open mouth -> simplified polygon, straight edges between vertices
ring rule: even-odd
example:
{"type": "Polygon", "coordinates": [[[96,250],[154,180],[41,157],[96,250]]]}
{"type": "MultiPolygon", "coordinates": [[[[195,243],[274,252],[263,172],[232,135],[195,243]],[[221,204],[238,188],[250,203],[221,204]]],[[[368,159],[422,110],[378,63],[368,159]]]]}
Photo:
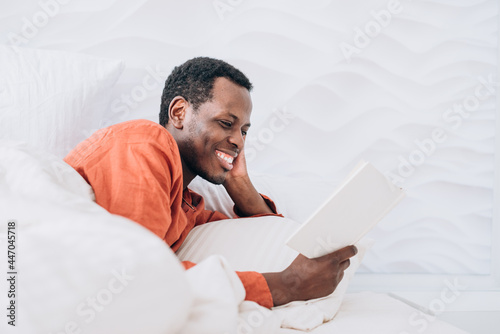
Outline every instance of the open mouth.
{"type": "Polygon", "coordinates": [[[235,157],[218,150],[215,151],[217,157],[223,168],[229,171],[232,170],[233,166],[233,161],[235,157]]]}

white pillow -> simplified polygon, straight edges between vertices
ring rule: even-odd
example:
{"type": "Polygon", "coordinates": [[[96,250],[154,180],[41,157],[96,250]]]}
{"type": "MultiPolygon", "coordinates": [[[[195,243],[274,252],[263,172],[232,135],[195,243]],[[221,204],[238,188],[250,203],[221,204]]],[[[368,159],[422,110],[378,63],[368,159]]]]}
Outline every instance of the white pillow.
{"type": "Polygon", "coordinates": [[[111,90],[124,68],[122,61],[97,58],[85,55],[58,51],[40,50],[0,45],[0,138],[23,140],[38,148],[63,157],[78,143],[89,136],[94,130],[100,128],[100,123],[108,109],[111,90]]]}
{"type": "Polygon", "coordinates": [[[295,258],[299,254],[284,244],[287,238],[301,225],[292,220],[274,216],[266,216],[262,217],[233,219],[212,222],[194,228],[188,235],[186,239],[176,253],[181,261],[200,262],[211,255],[222,255],[234,270],[241,271],[274,272],[284,270],[295,258]]]}
{"type": "MultiPolygon", "coordinates": [[[[295,258],[298,253],[285,245],[286,239],[301,225],[292,220],[273,216],[233,219],[213,222],[199,226],[193,229],[177,252],[179,259],[183,261],[199,262],[212,255],[222,255],[234,269],[239,271],[278,272],[286,268],[295,258]]],[[[291,303],[274,309],[281,320],[282,327],[304,330],[310,330],[333,318],[339,309],[350,280],[359,266],[369,245],[368,241],[363,240],[357,244],[358,254],[351,259],[350,267],[345,271],[343,279],[334,292],[329,296],[305,302],[301,301],[291,303]]]]}
{"type": "MultiPolygon", "coordinates": [[[[24,198],[30,198],[38,201],[42,200],[57,203],[62,203],[66,206],[76,203],[83,202],[84,207],[90,201],[96,200],[91,187],[80,175],[77,171],[61,159],[56,157],[52,154],[41,151],[36,151],[25,142],[21,142],[5,140],[0,139],[0,181],[5,190],[24,198]]],[[[93,206],[96,210],[100,206],[93,206]]]]}
{"type": "MultiPolygon", "coordinates": [[[[188,316],[192,300],[192,293],[184,270],[170,248],[160,239],[136,223],[122,217],[103,212],[69,209],[60,204],[18,199],[12,196],[4,197],[0,195],[0,199],[5,206],[0,214],[0,244],[7,245],[7,223],[12,219],[17,220],[17,256],[16,260],[18,321],[17,326],[22,333],[48,333],[77,332],[79,328],[85,333],[165,333],[182,328],[188,316]]],[[[8,291],[4,278],[0,284],[1,291],[8,291]]],[[[4,295],[2,305],[8,305],[4,295]]]]}
{"type": "MultiPolygon", "coordinates": [[[[111,214],[93,202],[84,179],[61,160],[42,153],[33,154],[23,145],[4,145],[0,144],[0,245],[7,247],[7,230],[9,221],[16,221],[16,262],[13,270],[17,271],[17,327],[21,333],[67,333],[71,332],[94,333],[164,333],[175,332],[182,328],[189,314],[193,297],[185,272],[176,256],[162,240],[140,225],[125,218],[111,214]]],[[[7,293],[0,295],[0,303],[7,306],[9,302],[7,293]]],[[[9,291],[5,277],[0,282],[0,291],[9,291]]],[[[7,327],[5,321],[0,328],[7,327]]]]}

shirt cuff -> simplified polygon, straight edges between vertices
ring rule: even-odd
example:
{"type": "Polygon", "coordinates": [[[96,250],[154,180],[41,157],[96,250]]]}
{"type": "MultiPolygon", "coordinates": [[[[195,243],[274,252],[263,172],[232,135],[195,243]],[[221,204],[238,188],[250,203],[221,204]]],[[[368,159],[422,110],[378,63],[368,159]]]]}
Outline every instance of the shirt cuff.
{"type": "Polygon", "coordinates": [[[182,261],[181,263],[183,266],[185,270],[187,270],[195,266],[196,264],[192,262],[188,261],[182,261]]]}
{"type": "Polygon", "coordinates": [[[257,272],[249,271],[245,272],[236,272],[240,279],[245,289],[246,293],[245,300],[256,302],[260,305],[269,309],[273,307],[273,302],[272,295],[269,288],[268,284],[263,275],[257,272]]]}
{"type": "MultiPolygon", "coordinates": [[[[277,209],[275,203],[268,197],[266,195],[260,194],[261,196],[264,200],[266,204],[271,210],[274,213],[266,213],[249,216],[245,216],[248,217],[253,217],[270,216],[274,216],[285,217],[281,214],[277,213],[277,209]]],[[[239,212],[235,204],[233,207],[233,211],[236,215],[238,217],[243,217],[239,212]]]]}

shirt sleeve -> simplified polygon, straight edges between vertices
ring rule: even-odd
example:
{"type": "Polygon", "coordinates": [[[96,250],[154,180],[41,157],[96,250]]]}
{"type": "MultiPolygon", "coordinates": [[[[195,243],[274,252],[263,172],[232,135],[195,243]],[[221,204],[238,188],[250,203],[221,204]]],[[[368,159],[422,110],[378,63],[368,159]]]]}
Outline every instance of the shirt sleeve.
{"type": "MultiPolygon", "coordinates": [[[[186,201],[190,203],[194,200],[196,204],[196,208],[197,212],[194,214],[188,211],[192,218],[196,221],[195,225],[198,226],[206,223],[230,218],[223,213],[218,211],[206,210],[205,205],[204,198],[199,194],[193,191],[188,189],[188,193],[186,195],[186,201]]],[[[265,202],[272,211],[274,213],[269,213],[259,214],[251,216],[245,216],[248,217],[273,216],[283,217],[283,215],[278,213],[274,202],[270,198],[265,195],[261,195],[265,202]]],[[[239,214],[235,206],[233,206],[233,211],[235,214],[235,218],[239,218],[244,216],[239,214]]]]}
{"type": "Polygon", "coordinates": [[[273,302],[272,295],[268,286],[267,282],[262,274],[257,272],[250,271],[240,272],[236,271],[236,273],[239,277],[245,289],[246,293],[245,300],[253,301],[264,307],[269,308],[273,307],[273,302]]]}
{"type": "MultiPolygon", "coordinates": [[[[266,195],[260,194],[269,208],[270,208],[273,213],[268,213],[260,214],[249,216],[244,216],[247,217],[252,217],[271,216],[276,216],[283,217],[283,215],[278,213],[277,210],[275,203],[268,197],[266,195]]],[[[233,211],[236,215],[236,217],[243,217],[241,214],[240,215],[236,206],[233,206],[233,211]]]]}
{"type": "MultiPolygon", "coordinates": [[[[245,300],[255,302],[264,307],[269,308],[273,307],[273,302],[272,295],[268,286],[267,282],[262,274],[255,272],[251,271],[241,272],[235,271],[244,287],[246,293],[245,300]]],[[[188,261],[182,261],[182,264],[186,270],[190,269],[196,265],[195,263],[188,261]]]]}
{"type": "MultiPolygon", "coordinates": [[[[273,213],[258,214],[250,216],[244,216],[247,217],[253,217],[270,216],[274,216],[283,217],[283,215],[278,213],[275,204],[270,198],[265,195],[261,195],[265,202],[272,211],[273,213]]],[[[216,211],[205,210],[204,216],[207,217],[206,221],[203,223],[226,219],[230,218],[220,212],[216,211]]],[[[243,216],[238,213],[236,206],[233,206],[233,211],[235,214],[235,218],[243,218],[243,216]]]]}
{"type": "Polygon", "coordinates": [[[135,221],[151,231],[170,245],[176,240],[176,236],[185,226],[185,222],[177,221],[175,226],[171,226],[173,218],[182,219],[181,211],[182,191],[182,172],[180,166],[180,158],[174,140],[160,129],[153,127],[147,129],[147,135],[142,131],[119,131],[122,129],[104,129],[96,133],[88,139],[80,144],[65,158],[66,162],[72,166],[84,177],[94,190],[97,204],[114,214],[120,215],[135,221]],[[167,230],[169,235],[174,240],[167,240],[167,230]],[[180,231],[168,231],[176,228],[180,231]]]}

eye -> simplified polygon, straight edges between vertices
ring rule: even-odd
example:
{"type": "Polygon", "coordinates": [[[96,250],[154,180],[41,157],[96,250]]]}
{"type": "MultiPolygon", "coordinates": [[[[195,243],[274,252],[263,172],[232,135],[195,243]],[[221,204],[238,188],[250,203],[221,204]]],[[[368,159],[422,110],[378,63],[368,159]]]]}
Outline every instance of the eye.
{"type": "Polygon", "coordinates": [[[233,123],[226,121],[222,121],[222,120],[218,122],[224,127],[227,128],[231,128],[232,124],[233,123]]]}
{"type": "Polygon", "coordinates": [[[242,135],[245,136],[247,135],[247,131],[243,131],[242,129],[242,135]]]}

